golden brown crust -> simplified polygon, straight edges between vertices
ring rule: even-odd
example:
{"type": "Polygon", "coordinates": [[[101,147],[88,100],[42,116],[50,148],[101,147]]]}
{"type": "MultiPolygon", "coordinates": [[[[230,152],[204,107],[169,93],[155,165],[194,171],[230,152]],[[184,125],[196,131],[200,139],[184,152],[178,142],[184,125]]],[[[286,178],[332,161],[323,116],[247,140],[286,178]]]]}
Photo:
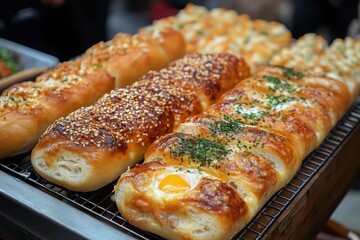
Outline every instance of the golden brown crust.
{"type": "Polygon", "coordinates": [[[182,35],[176,31],[171,29],[153,30],[149,29],[133,36],[126,34],[118,34],[111,40],[107,42],[101,42],[88,49],[84,55],[76,60],[62,63],[50,70],[46,71],[37,78],[35,82],[22,83],[6,90],[0,98],[0,159],[30,150],[36,143],[39,137],[49,125],[59,118],[66,115],[83,106],[91,105],[103,95],[116,87],[122,87],[131,84],[149,70],[162,68],[172,60],[183,56],[185,47],[182,35]],[[170,46],[169,41],[176,45],[170,46]]]}
{"type": "Polygon", "coordinates": [[[292,36],[289,30],[283,24],[276,22],[270,22],[262,20],[251,20],[249,16],[244,14],[239,15],[233,10],[222,8],[218,8],[207,10],[205,7],[189,4],[176,15],[159,20],[153,23],[153,28],[171,27],[181,32],[184,36],[186,43],[186,53],[197,52],[203,53],[220,52],[228,52],[244,58],[252,70],[261,65],[268,63],[273,55],[283,47],[288,46],[292,40],[292,36]]]}
{"type": "Polygon", "coordinates": [[[82,106],[86,106],[94,102],[105,93],[111,90],[114,86],[113,79],[102,70],[98,70],[91,74],[81,73],[78,62],[65,62],[56,67],[55,69],[47,71],[34,82],[24,82],[13,86],[4,91],[0,99],[0,117],[1,121],[0,152],[0,158],[1,158],[28,151],[34,146],[45,129],[58,118],[66,115],[78,108],[82,106]]]}
{"type": "MultiPolygon", "coordinates": [[[[232,117],[236,119],[232,124],[230,119],[223,119],[223,115],[201,114],[187,119],[186,123],[184,123],[175,130],[178,132],[188,133],[192,135],[204,135],[215,134],[217,135],[217,139],[222,140],[226,143],[232,142],[243,149],[261,146],[261,151],[267,152],[266,151],[274,152],[279,158],[279,164],[281,164],[281,168],[294,168],[301,161],[301,157],[295,150],[296,148],[292,139],[285,135],[283,135],[281,131],[274,132],[272,128],[265,128],[255,124],[256,119],[255,117],[251,122],[246,122],[245,118],[241,118],[241,115],[232,115],[232,117]],[[228,124],[230,128],[231,124],[236,125],[237,120],[239,124],[238,126],[239,132],[227,132],[221,133],[220,131],[214,132],[215,126],[221,124],[228,124]],[[241,142],[237,142],[240,138],[241,142]]],[[[174,145],[169,138],[164,137],[150,146],[146,153],[147,162],[152,157],[157,155],[153,152],[156,150],[160,152],[164,152],[163,146],[167,147],[174,145]]],[[[163,157],[162,160],[165,161],[170,165],[175,164],[175,162],[167,162],[173,159],[171,158],[163,157]]],[[[211,110],[216,106],[214,105],[208,110],[211,110]]],[[[224,110],[218,110],[218,112],[224,112],[224,110]]],[[[274,164],[271,161],[270,164],[274,164]]]]}
{"type": "MultiPolygon", "coordinates": [[[[122,191],[115,191],[118,206],[122,215],[127,217],[130,223],[145,230],[154,232],[163,237],[170,239],[220,239],[225,236],[228,238],[232,236],[227,234],[231,232],[240,224],[244,224],[239,219],[239,216],[248,217],[248,210],[243,200],[238,196],[233,188],[216,179],[210,177],[210,175],[194,180],[194,184],[179,198],[176,194],[160,193],[168,196],[163,199],[156,197],[153,184],[157,185],[157,181],[175,170],[156,162],[142,164],[123,175],[116,187],[123,187],[122,191]],[[211,222],[215,222],[221,226],[214,235],[207,235],[207,225],[211,222]],[[125,195],[117,195],[120,193],[125,195]]],[[[193,173],[176,169],[184,177],[190,177],[193,173]]],[[[218,225],[214,225],[210,227],[215,227],[218,225]]]]}
{"type": "Polygon", "coordinates": [[[27,111],[19,110],[9,112],[9,111],[0,113],[0,128],[2,129],[0,132],[0,139],[3,139],[0,144],[0,158],[2,158],[14,155],[16,153],[20,153],[28,150],[35,145],[39,138],[41,133],[45,130],[42,126],[46,125],[47,121],[46,116],[42,108],[37,107],[32,110],[30,115],[27,111]],[[27,138],[23,139],[25,135],[27,138]]]}
{"type": "Polygon", "coordinates": [[[360,41],[354,39],[350,37],[346,37],[345,39],[335,39],[329,46],[326,40],[322,36],[311,33],[308,33],[301,37],[290,46],[282,49],[272,57],[270,64],[292,67],[297,67],[301,66],[302,68],[320,76],[325,75],[336,79],[345,83],[351,95],[351,100],[354,101],[360,92],[360,56],[358,53],[360,49],[360,41]]]}
{"type": "MultiPolygon", "coordinates": [[[[254,154],[250,151],[245,151],[261,145],[261,152],[271,151],[278,156],[282,168],[289,168],[296,167],[299,163],[299,158],[294,151],[294,147],[289,149],[287,148],[283,151],[279,148],[284,146],[288,147],[290,143],[286,144],[289,140],[272,132],[267,132],[253,128],[244,128],[240,133],[218,134],[217,139],[225,144],[232,144],[245,150],[242,152],[234,152],[225,158],[222,158],[212,163],[210,162],[211,154],[207,155],[207,159],[194,159],[195,156],[179,156],[175,149],[181,149],[183,145],[181,142],[185,140],[193,144],[197,144],[197,138],[203,136],[207,136],[204,130],[188,135],[181,134],[187,131],[187,127],[182,124],[182,128],[178,129],[176,133],[166,135],[151,145],[147,151],[145,156],[146,162],[160,162],[169,165],[180,165],[187,168],[201,168],[205,167],[204,171],[223,180],[229,179],[229,177],[234,177],[242,179],[242,183],[248,188],[253,189],[252,193],[260,199],[270,189],[277,185],[278,177],[272,162],[268,162],[263,156],[254,154]],[[208,163],[213,167],[206,169],[208,163]],[[282,144],[277,147],[276,143],[282,144]],[[242,139],[239,143],[237,139],[242,139]],[[205,162],[209,159],[209,163],[205,162]]],[[[196,128],[202,128],[198,126],[192,126],[196,128]]],[[[190,148],[186,151],[192,151],[190,148]]]]}
{"type": "Polygon", "coordinates": [[[186,44],[185,40],[183,36],[180,32],[169,27],[161,27],[156,29],[150,26],[139,30],[138,37],[139,39],[146,38],[153,38],[156,40],[157,50],[162,52],[161,59],[158,61],[165,59],[166,62],[171,62],[179,58],[184,55],[185,47],[186,49],[186,44]]]}
{"type": "Polygon", "coordinates": [[[90,191],[98,188],[110,182],[120,174],[119,164],[126,168],[141,158],[145,148],[158,137],[170,131],[173,126],[173,116],[164,106],[165,102],[155,98],[150,91],[127,88],[121,88],[106,95],[96,104],[87,108],[82,108],[57,121],[49,127],[33,150],[32,159],[42,158],[44,162],[34,164],[34,168],[45,178],[76,191],[90,191]],[[59,159],[69,160],[67,164],[75,157],[69,157],[66,153],[71,153],[78,158],[86,159],[88,165],[92,166],[91,173],[87,172],[81,165],[77,170],[76,166],[66,168],[69,172],[80,175],[91,174],[75,181],[65,178],[53,176],[51,170],[60,172],[62,166],[59,159]],[[50,169],[48,173],[41,167],[50,169]]]}
{"type": "Polygon", "coordinates": [[[183,56],[185,49],[184,39],[180,33],[170,28],[158,29],[160,30],[149,29],[143,30],[133,36],[122,33],[115,35],[113,39],[107,42],[101,42],[88,49],[82,59],[82,68],[87,69],[91,68],[98,69],[105,69],[109,74],[115,78],[115,87],[117,88],[130,85],[150,70],[158,70],[164,67],[170,62],[183,56]]]}
{"type": "Polygon", "coordinates": [[[213,62],[209,59],[204,65],[197,54],[189,55],[184,58],[170,64],[168,69],[162,70],[157,72],[152,71],[145,75],[132,85],[134,87],[147,89],[151,89],[154,93],[163,94],[167,101],[169,106],[171,106],[171,110],[175,115],[175,127],[189,116],[202,111],[206,108],[219,96],[225,91],[229,89],[237,83],[238,79],[242,79],[250,74],[248,67],[243,59],[236,60],[234,56],[226,54],[217,54],[221,57],[217,61],[213,62]],[[181,74],[177,74],[179,66],[183,69],[181,74]],[[211,72],[211,77],[206,76],[211,72]],[[187,64],[190,67],[182,67],[187,64]]]}
{"type": "Polygon", "coordinates": [[[74,112],[65,118],[60,119],[50,126],[32,152],[32,162],[36,171],[45,178],[55,182],[72,190],[81,191],[90,191],[101,187],[116,178],[130,166],[141,160],[147,147],[159,137],[169,132],[187,117],[199,113],[206,108],[222,93],[248,74],[248,69],[243,61],[229,54],[192,54],[172,63],[167,67],[157,72],[152,70],[130,87],[117,90],[107,94],[92,106],[74,112]],[[48,161],[60,164],[46,165],[48,161]],[[75,163],[73,159],[78,159],[75,163]]]}
{"type": "Polygon", "coordinates": [[[223,94],[219,100],[202,114],[189,118],[178,126],[173,133],[162,136],[151,145],[146,152],[143,165],[138,165],[121,176],[115,188],[115,193],[117,205],[123,216],[136,226],[164,237],[179,239],[227,239],[233,236],[248,223],[264,203],[279,189],[293,177],[300,166],[303,159],[321,143],[329,131],[350,105],[351,95],[345,84],[331,78],[315,76],[290,68],[270,66],[261,69],[253,76],[238,83],[235,88],[223,94]],[[201,235],[190,225],[183,226],[182,222],[187,222],[196,218],[207,219],[202,227],[201,235]],[[156,217],[155,208],[167,209],[162,215],[171,216],[172,222],[166,222],[156,217]],[[183,213],[189,211],[188,205],[194,206],[203,210],[188,215],[183,213]],[[236,210],[225,216],[220,204],[236,210]],[[193,197],[188,204],[184,204],[189,195],[193,197]],[[130,205],[136,199],[142,199],[138,204],[130,205]],[[233,206],[229,199],[237,199],[233,206]],[[216,189],[216,196],[212,194],[212,189],[216,189]],[[235,227],[229,228],[228,221],[235,227]],[[148,166],[156,166],[150,170],[148,166]],[[200,189],[200,193],[193,193],[200,189]],[[239,202],[245,205],[240,207],[239,202]]]}

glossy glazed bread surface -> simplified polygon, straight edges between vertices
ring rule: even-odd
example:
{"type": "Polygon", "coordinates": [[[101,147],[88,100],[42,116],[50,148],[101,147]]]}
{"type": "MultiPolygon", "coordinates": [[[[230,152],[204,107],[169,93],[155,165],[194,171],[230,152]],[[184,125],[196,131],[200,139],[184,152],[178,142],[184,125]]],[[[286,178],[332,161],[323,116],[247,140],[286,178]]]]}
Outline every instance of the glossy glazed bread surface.
{"type": "Polygon", "coordinates": [[[34,146],[45,129],[57,119],[66,115],[83,106],[87,106],[96,102],[99,98],[113,89],[129,85],[150,70],[157,70],[165,66],[171,61],[181,57],[185,50],[184,39],[180,33],[172,29],[145,29],[133,36],[126,34],[118,34],[111,40],[107,42],[101,42],[88,49],[85,54],[76,60],[62,63],[54,68],[46,71],[37,78],[35,82],[25,82],[17,84],[4,91],[0,98],[0,159],[28,151],[34,146]]]}
{"type": "Polygon", "coordinates": [[[120,212],[130,223],[140,228],[157,234],[168,239],[229,239],[237,233],[247,224],[269,198],[295,175],[305,157],[323,141],[327,134],[345,112],[351,103],[351,95],[346,85],[340,81],[330,78],[310,75],[292,68],[268,66],[259,69],[255,75],[242,81],[233,89],[227,92],[213,105],[201,114],[189,118],[178,126],[173,132],[158,139],[146,150],[144,163],[136,166],[122,175],[115,187],[115,199],[120,212]]]}
{"type": "Polygon", "coordinates": [[[34,168],[41,176],[55,183],[74,191],[89,191],[97,189],[114,180],[130,167],[141,160],[146,149],[152,142],[162,135],[169,132],[186,118],[204,110],[222,93],[230,88],[249,75],[249,69],[243,60],[229,54],[192,54],[171,63],[168,67],[158,71],[150,71],[131,86],[113,91],[102,98],[92,106],[78,110],[68,116],[57,121],[49,127],[32,152],[31,160],[34,168]]]}

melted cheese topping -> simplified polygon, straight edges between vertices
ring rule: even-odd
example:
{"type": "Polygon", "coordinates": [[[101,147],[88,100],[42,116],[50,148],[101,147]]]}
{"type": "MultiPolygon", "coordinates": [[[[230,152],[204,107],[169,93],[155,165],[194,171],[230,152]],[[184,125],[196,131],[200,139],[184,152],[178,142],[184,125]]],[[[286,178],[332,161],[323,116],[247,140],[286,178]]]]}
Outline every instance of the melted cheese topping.
{"type": "Polygon", "coordinates": [[[187,44],[187,52],[221,52],[225,51],[240,56],[244,57],[247,62],[254,70],[257,66],[268,63],[272,55],[283,47],[288,45],[291,40],[291,34],[284,25],[276,22],[269,22],[261,20],[250,20],[249,15],[238,15],[235,11],[231,10],[217,8],[208,11],[206,8],[189,4],[186,8],[180,11],[177,16],[159,20],[153,24],[156,27],[170,26],[180,31],[184,34],[187,44]]]}
{"type": "Polygon", "coordinates": [[[84,84],[86,73],[81,73],[79,64],[76,62],[67,62],[60,64],[52,70],[48,70],[38,77],[35,82],[25,82],[17,84],[7,89],[0,97],[0,111],[4,112],[10,110],[32,109],[36,107],[42,107],[40,98],[46,98],[50,94],[60,94],[64,90],[79,84],[84,84]]]}
{"type": "Polygon", "coordinates": [[[285,48],[280,51],[272,57],[270,64],[291,67],[300,67],[305,70],[318,75],[325,75],[343,81],[351,92],[353,96],[357,96],[360,86],[360,42],[348,37],[345,40],[337,39],[329,46],[324,38],[315,34],[307,34],[298,39],[291,47],[285,48]]]}
{"type": "Polygon", "coordinates": [[[39,101],[38,96],[44,93],[44,88],[40,85],[36,84],[20,83],[4,91],[0,98],[0,113],[5,112],[9,110],[26,109],[31,109],[39,106],[39,101]]]}

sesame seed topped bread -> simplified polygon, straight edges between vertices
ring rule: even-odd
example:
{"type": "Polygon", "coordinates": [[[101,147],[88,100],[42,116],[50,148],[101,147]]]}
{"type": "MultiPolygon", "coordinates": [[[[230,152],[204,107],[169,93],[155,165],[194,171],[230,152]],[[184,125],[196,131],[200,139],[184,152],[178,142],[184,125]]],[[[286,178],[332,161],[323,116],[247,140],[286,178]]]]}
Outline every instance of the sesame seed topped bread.
{"type": "Polygon", "coordinates": [[[126,34],[118,34],[111,40],[107,42],[101,42],[88,49],[83,56],[75,60],[62,63],[50,70],[46,71],[38,77],[35,82],[25,82],[17,84],[4,91],[0,97],[0,159],[28,151],[34,146],[45,129],[57,119],[66,115],[83,106],[87,106],[94,103],[102,96],[115,88],[129,85],[150,70],[157,70],[165,66],[171,61],[181,57],[184,53],[185,47],[183,37],[179,32],[169,29],[146,29],[133,36],[126,34]]]}
{"type": "Polygon", "coordinates": [[[255,20],[251,20],[249,16],[245,14],[239,15],[233,10],[222,8],[218,8],[207,10],[205,7],[189,4],[176,15],[161,19],[154,22],[152,27],[172,27],[183,34],[186,42],[186,52],[199,52],[203,53],[220,52],[228,52],[244,58],[253,72],[259,66],[268,63],[272,56],[283,47],[288,46],[292,40],[292,36],[289,30],[282,24],[278,22],[269,22],[259,19],[255,20]]]}
{"type": "Polygon", "coordinates": [[[47,129],[32,152],[31,159],[34,169],[44,178],[74,191],[91,191],[99,188],[118,178],[129,167],[143,159],[143,155],[148,146],[159,137],[167,133],[188,117],[204,110],[224,92],[249,75],[249,70],[244,60],[238,58],[230,54],[192,54],[171,63],[168,67],[158,71],[150,71],[131,86],[115,90],[105,95],[94,105],[80,109],[58,120],[47,129]]]}
{"type": "Polygon", "coordinates": [[[229,239],[237,234],[255,215],[269,198],[295,175],[305,157],[323,141],[327,134],[351,104],[351,96],[346,84],[332,78],[316,76],[291,68],[268,66],[259,69],[252,77],[242,80],[232,89],[223,94],[218,101],[201,114],[188,118],[171,132],[159,138],[147,149],[143,164],[139,164],[122,175],[115,186],[115,199],[120,213],[133,225],[146,231],[152,232],[167,239],[229,239]]]}

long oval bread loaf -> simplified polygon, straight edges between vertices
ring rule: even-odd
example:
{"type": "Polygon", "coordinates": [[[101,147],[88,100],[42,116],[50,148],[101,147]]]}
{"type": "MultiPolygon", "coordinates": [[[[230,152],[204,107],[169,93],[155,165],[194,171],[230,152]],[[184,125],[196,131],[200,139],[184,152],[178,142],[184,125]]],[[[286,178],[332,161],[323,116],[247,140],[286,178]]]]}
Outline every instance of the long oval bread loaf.
{"type": "Polygon", "coordinates": [[[175,129],[173,133],[162,136],[149,147],[145,154],[145,161],[124,173],[115,187],[115,199],[121,214],[132,224],[140,228],[157,234],[167,239],[229,239],[239,232],[252,218],[269,198],[292,178],[300,166],[303,159],[323,141],[329,131],[346,111],[351,102],[351,96],[346,84],[331,78],[310,75],[290,68],[268,66],[259,69],[255,75],[242,81],[233,89],[224,94],[217,102],[201,114],[189,118],[175,129]]]}
{"type": "Polygon", "coordinates": [[[144,76],[131,86],[113,91],[103,97],[94,105],[86,108],[82,108],[57,121],[49,127],[32,152],[31,159],[34,169],[44,178],[71,190],[80,191],[89,191],[97,189],[114,180],[129,167],[143,159],[143,155],[147,147],[155,140],[162,135],[169,132],[186,118],[202,111],[210,105],[221,94],[249,75],[249,69],[243,60],[229,54],[192,54],[171,63],[168,67],[158,71],[151,71],[144,76]]]}
{"type": "Polygon", "coordinates": [[[120,33],[114,36],[112,40],[107,42],[101,42],[95,45],[86,51],[84,55],[81,59],[81,65],[82,69],[94,68],[99,69],[104,69],[110,75],[115,78],[115,88],[127,86],[133,83],[150,70],[158,70],[166,66],[172,61],[177,59],[183,56],[185,51],[185,42],[182,34],[170,28],[161,28],[157,29],[148,27],[150,28],[142,29],[133,36],[128,34],[120,33]]]}
{"type": "Polygon", "coordinates": [[[183,56],[185,47],[183,38],[181,34],[171,29],[157,30],[147,29],[133,36],[126,34],[118,34],[111,41],[98,43],[88,50],[83,56],[76,60],[63,63],[52,69],[45,72],[37,78],[35,82],[25,82],[15,85],[4,91],[0,98],[0,158],[8,157],[17,154],[28,151],[34,146],[45,129],[57,119],[83,106],[87,106],[94,103],[103,95],[116,87],[121,87],[131,84],[141,76],[150,70],[156,70],[166,66],[169,62],[183,56]]]}

